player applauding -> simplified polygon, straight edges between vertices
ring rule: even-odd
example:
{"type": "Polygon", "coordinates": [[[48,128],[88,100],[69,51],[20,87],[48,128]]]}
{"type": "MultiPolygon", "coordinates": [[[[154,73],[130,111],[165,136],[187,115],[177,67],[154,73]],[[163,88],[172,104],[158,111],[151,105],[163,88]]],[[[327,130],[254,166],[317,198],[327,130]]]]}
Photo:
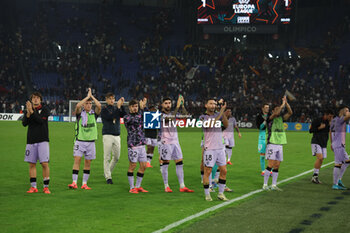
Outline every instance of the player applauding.
{"type": "Polygon", "coordinates": [[[149,192],[141,187],[141,183],[146,169],[147,161],[147,157],[145,147],[146,142],[143,127],[143,111],[145,107],[147,102],[147,98],[145,98],[139,102],[139,105],[136,100],[131,100],[129,103],[129,114],[124,116],[124,124],[127,130],[128,135],[127,138],[128,150],[129,166],[127,174],[130,187],[129,193],[149,192]],[[133,173],[136,167],[138,161],[140,165],[137,175],[136,182],[136,188],[134,185],[134,175],[133,173]],[[139,106],[140,104],[140,111],[139,111],[139,106]]]}
{"type": "Polygon", "coordinates": [[[228,127],[223,130],[223,134],[225,146],[226,147],[225,151],[227,156],[227,163],[228,165],[232,165],[231,160],[232,153],[232,149],[235,145],[234,136],[234,128],[235,128],[238,134],[239,138],[241,138],[242,137],[238,127],[237,124],[236,118],[232,116],[232,109],[231,107],[227,107],[226,111],[224,113],[228,120],[229,125],[228,126],[228,127]]]}
{"type": "Polygon", "coordinates": [[[272,114],[267,117],[267,127],[268,131],[267,144],[267,149],[266,147],[267,155],[268,165],[265,171],[264,177],[264,181],[263,190],[269,190],[268,186],[267,186],[270,175],[271,170],[273,169],[272,174],[272,183],[271,190],[283,191],[277,187],[277,181],[280,163],[283,161],[283,145],[287,143],[286,135],[284,127],[284,121],[288,120],[293,113],[291,108],[287,101],[286,95],[282,99],[282,106],[276,106],[272,108],[272,114]],[[281,117],[281,113],[284,107],[286,107],[288,112],[281,117]]]}
{"type": "Polygon", "coordinates": [[[173,125],[176,121],[177,111],[182,107],[182,112],[186,114],[186,110],[184,106],[184,98],[181,96],[179,96],[175,110],[172,113],[171,109],[172,105],[170,97],[163,99],[162,104],[162,116],[163,122],[168,126],[162,125],[160,133],[160,138],[159,151],[161,158],[162,162],[161,171],[165,188],[165,192],[172,192],[169,186],[168,181],[168,168],[170,160],[174,160],[176,164],[176,172],[180,186],[180,192],[195,192],[189,189],[185,186],[184,180],[183,161],[183,157],[181,149],[178,138],[177,128],[173,125]]]}
{"type": "MultiPolygon", "coordinates": [[[[203,147],[204,149],[203,156],[204,170],[203,183],[205,195],[205,199],[208,201],[213,201],[210,195],[209,184],[209,176],[211,175],[212,169],[216,162],[218,166],[220,171],[219,181],[218,182],[219,188],[218,199],[225,201],[228,200],[224,194],[224,191],[226,183],[226,173],[227,175],[226,163],[225,148],[223,142],[222,143],[223,136],[221,124],[217,128],[215,124],[209,124],[205,127],[203,123],[204,139],[204,143],[203,147]]],[[[228,126],[228,121],[224,113],[226,107],[226,103],[223,104],[219,112],[215,112],[216,106],[216,101],[213,99],[208,99],[205,104],[206,112],[205,114],[200,116],[200,120],[204,122],[208,121],[216,122],[221,120],[223,125],[226,129],[228,126]]]]}
{"type": "Polygon", "coordinates": [[[77,183],[81,160],[82,156],[85,155],[84,170],[83,179],[81,189],[92,189],[86,185],[90,175],[90,168],[92,160],[96,159],[96,155],[95,140],[97,140],[97,126],[96,121],[101,111],[101,105],[99,101],[93,96],[90,88],[89,88],[87,96],[76,105],[76,126],[75,124],[76,136],[74,146],[74,153],[73,151],[74,161],[72,178],[73,182],[67,186],[72,189],[77,189],[77,183]],[[96,106],[94,111],[92,108],[92,101],[94,101],[96,106]]]}
{"type": "Polygon", "coordinates": [[[24,162],[25,161],[29,163],[29,171],[31,187],[27,193],[37,193],[38,191],[36,181],[36,164],[38,159],[43,169],[43,179],[44,187],[43,192],[50,195],[49,186],[49,157],[49,143],[48,122],[49,110],[47,106],[42,106],[42,95],[38,92],[34,92],[30,97],[30,101],[26,101],[26,111],[25,109],[22,122],[23,126],[28,126],[27,137],[27,142],[25,156],[24,162]]]}

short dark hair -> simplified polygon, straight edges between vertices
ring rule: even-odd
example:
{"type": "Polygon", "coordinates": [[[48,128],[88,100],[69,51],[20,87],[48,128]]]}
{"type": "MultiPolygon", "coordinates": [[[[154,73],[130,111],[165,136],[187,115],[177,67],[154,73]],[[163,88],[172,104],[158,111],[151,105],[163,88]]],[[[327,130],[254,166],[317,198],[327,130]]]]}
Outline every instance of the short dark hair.
{"type": "Polygon", "coordinates": [[[346,108],[350,108],[346,105],[344,104],[341,104],[337,109],[337,113],[339,113],[342,109],[346,108]]]}
{"type": "Polygon", "coordinates": [[[106,99],[112,97],[112,96],[115,97],[115,96],[112,92],[108,92],[105,96],[106,99]]]}
{"type": "Polygon", "coordinates": [[[232,111],[233,109],[234,108],[230,105],[229,104],[226,108],[227,111],[228,109],[232,111]]]}
{"type": "Polygon", "coordinates": [[[85,102],[89,102],[87,101],[92,102],[93,100],[94,99],[90,98],[85,102]]]}
{"type": "Polygon", "coordinates": [[[42,96],[40,92],[33,92],[30,96],[30,100],[32,100],[33,96],[35,96],[39,97],[42,102],[43,97],[42,99],[42,96]]]}
{"type": "Polygon", "coordinates": [[[138,101],[135,99],[131,99],[133,100],[129,101],[129,106],[134,106],[132,105],[138,104],[138,101]]]}
{"type": "Polygon", "coordinates": [[[164,99],[163,97],[162,103],[163,103],[168,100],[172,101],[173,100],[169,97],[165,97],[164,99]]]}
{"type": "Polygon", "coordinates": [[[261,107],[262,108],[266,105],[270,106],[268,105],[270,104],[266,102],[262,104],[261,107]]]}
{"type": "Polygon", "coordinates": [[[216,101],[216,99],[212,97],[208,97],[205,101],[206,105],[210,100],[212,100],[216,101]]]}

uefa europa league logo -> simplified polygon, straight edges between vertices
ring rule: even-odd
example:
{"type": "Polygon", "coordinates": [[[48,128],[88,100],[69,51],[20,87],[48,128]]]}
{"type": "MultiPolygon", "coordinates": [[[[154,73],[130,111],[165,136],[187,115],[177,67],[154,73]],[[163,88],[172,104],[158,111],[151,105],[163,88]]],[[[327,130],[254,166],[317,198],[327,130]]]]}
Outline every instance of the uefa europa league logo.
{"type": "Polygon", "coordinates": [[[239,0],[239,3],[242,4],[247,4],[251,1],[249,0],[239,0]]]}

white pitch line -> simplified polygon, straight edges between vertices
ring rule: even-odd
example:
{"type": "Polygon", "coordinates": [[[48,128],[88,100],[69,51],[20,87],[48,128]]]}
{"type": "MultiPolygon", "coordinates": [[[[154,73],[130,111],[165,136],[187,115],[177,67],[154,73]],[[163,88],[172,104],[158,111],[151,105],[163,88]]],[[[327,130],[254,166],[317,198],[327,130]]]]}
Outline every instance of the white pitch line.
{"type": "MultiPolygon", "coordinates": [[[[214,211],[220,208],[241,200],[251,196],[258,193],[263,192],[262,188],[257,190],[253,191],[238,197],[222,203],[211,207],[204,210],[193,215],[187,217],[183,219],[168,225],[167,226],[163,228],[153,232],[154,233],[160,233],[165,232],[178,226],[189,221],[213,211],[214,211]]],[[[305,175],[313,171],[313,169],[309,170],[289,178],[288,178],[276,183],[279,184],[284,183],[297,178],[301,176],[305,175]]],[[[335,163],[333,161],[326,164],[322,165],[322,167],[325,167],[335,163]]]]}

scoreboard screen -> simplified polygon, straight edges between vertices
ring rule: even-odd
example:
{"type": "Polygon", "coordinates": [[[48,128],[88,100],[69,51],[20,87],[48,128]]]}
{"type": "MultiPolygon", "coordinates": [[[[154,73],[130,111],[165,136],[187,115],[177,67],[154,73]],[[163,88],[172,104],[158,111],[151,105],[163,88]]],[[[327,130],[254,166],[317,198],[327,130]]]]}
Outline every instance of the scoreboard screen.
{"type": "Polygon", "coordinates": [[[234,25],[255,24],[266,25],[287,24],[291,23],[291,19],[292,5],[295,0],[195,0],[198,4],[196,5],[198,14],[197,17],[197,23],[200,24],[225,25],[234,25]]]}

